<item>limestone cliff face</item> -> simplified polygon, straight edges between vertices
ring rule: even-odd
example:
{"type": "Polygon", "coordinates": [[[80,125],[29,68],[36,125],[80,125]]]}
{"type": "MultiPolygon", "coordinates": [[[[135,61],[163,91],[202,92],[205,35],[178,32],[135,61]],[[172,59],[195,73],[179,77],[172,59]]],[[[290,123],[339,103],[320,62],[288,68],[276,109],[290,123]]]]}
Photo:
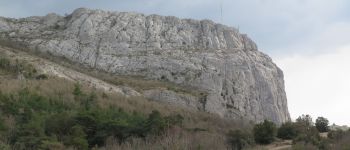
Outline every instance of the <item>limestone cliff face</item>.
{"type": "Polygon", "coordinates": [[[170,103],[215,113],[228,118],[237,118],[242,117],[257,121],[268,119],[278,123],[290,120],[284,86],[283,73],[272,61],[268,56],[258,51],[255,43],[245,35],[239,33],[236,29],[205,20],[179,19],[175,17],[167,17],[155,15],[146,16],[138,13],[112,12],[85,9],[81,8],[74,11],[71,15],[64,17],[52,14],[42,17],[33,17],[18,19],[0,18],[0,37],[2,41],[20,43],[31,50],[50,54],[55,56],[64,57],[72,61],[117,75],[135,75],[142,76],[148,79],[161,80],[192,88],[201,92],[200,96],[177,92],[167,89],[155,89],[143,91],[143,94],[151,99],[170,103]]]}

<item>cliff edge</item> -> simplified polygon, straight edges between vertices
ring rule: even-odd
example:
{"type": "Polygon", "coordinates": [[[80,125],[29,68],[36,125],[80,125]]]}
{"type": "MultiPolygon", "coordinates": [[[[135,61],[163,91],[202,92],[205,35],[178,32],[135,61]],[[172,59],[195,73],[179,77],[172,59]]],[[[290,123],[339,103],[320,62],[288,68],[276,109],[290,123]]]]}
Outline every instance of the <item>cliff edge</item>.
{"type": "Polygon", "coordinates": [[[23,47],[32,52],[38,52],[64,58],[87,67],[117,75],[130,76],[141,76],[146,79],[168,82],[183,86],[198,91],[199,95],[168,89],[156,88],[140,91],[144,96],[152,100],[160,101],[218,114],[223,117],[230,118],[246,118],[257,122],[267,119],[279,124],[290,120],[284,88],[283,72],[272,62],[271,58],[259,51],[255,43],[246,35],[239,33],[237,29],[205,20],[180,19],[175,17],[152,15],[147,16],[139,13],[113,12],[81,8],[66,16],[60,16],[52,13],[42,17],[31,17],[18,19],[0,18],[0,39],[2,44],[23,47]]]}

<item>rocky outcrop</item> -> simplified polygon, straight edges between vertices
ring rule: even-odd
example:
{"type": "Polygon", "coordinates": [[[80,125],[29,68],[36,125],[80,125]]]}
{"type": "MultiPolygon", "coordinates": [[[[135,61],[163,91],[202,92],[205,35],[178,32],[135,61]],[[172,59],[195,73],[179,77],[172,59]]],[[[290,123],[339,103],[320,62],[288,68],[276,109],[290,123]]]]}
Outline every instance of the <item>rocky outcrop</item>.
{"type": "MultiPolygon", "coordinates": [[[[108,93],[116,93],[123,96],[128,97],[134,97],[141,96],[141,94],[134,90],[128,87],[122,86],[117,86],[106,82],[91,76],[87,75],[66,67],[60,65],[45,59],[35,56],[31,55],[27,53],[6,47],[0,46],[0,56],[6,58],[14,62],[17,61],[30,65],[35,68],[35,69],[38,74],[52,76],[67,79],[65,80],[76,82],[87,86],[94,89],[99,89],[108,93]]],[[[23,74],[19,74],[18,77],[19,80],[25,80],[25,76],[23,74]]]]}
{"type": "Polygon", "coordinates": [[[185,106],[218,114],[223,117],[232,118],[247,118],[254,121],[261,121],[265,119],[269,119],[277,123],[284,122],[290,120],[284,88],[283,73],[272,61],[268,56],[258,51],[255,43],[246,35],[242,35],[236,29],[205,20],[180,19],[175,17],[167,17],[155,15],[146,16],[138,13],[113,12],[85,9],[76,9],[71,15],[65,17],[53,14],[42,17],[33,17],[18,19],[0,18],[0,37],[3,43],[19,43],[33,51],[47,53],[56,56],[63,57],[86,66],[117,75],[133,75],[142,76],[146,79],[159,80],[176,84],[200,91],[199,96],[162,89],[155,89],[143,91],[144,95],[152,99],[185,106]]]}

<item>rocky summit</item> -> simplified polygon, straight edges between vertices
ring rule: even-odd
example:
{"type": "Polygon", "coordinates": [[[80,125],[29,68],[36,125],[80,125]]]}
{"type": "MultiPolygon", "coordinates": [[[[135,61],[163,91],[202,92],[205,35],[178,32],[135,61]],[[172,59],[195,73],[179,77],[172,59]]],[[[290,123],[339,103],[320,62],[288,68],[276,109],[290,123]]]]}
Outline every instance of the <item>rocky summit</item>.
{"type": "Polygon", "coordinates": [[[81,8],[76,10],[72,14],[65,16],[51,14],[41,17],[31,17],[18,19],[6,18],[0,18],[0,43],[19,47],[29,52],[47,54],[58,57],[62,57],[86,67],[110,73],[115,76],[141,76],[145,79],[162,81],[181,86],[196,92],[189,92],[168,88],[156,88],[139,91],[144,96],[151,100],[159,101],[203,111],[214,113],[226,118],[243,118],[258,122],[267,119],[279,124],[290,120],[284,88],[283,72],[272,62],[271,58],[259,51],[256,44],[246,35],[240,34],[237,29],[205,20],[180,19],[175,17],[154,15],[144,15],[139,13],[119,12],[111,12],[81,8]]]}

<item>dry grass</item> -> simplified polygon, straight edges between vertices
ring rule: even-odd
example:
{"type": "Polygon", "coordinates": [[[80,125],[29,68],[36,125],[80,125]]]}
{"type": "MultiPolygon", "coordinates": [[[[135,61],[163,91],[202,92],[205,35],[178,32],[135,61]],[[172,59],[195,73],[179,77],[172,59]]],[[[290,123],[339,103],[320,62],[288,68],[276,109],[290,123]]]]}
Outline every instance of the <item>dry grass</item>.
{"type": "MultiPolygon", "coordinates": [[[[207,91],[202,91],[190,86],[186,86],[173,83],[169,82],[164,79],[160,79],[156,80],[152,79],[147,79],[142,76],[130,75],[126,75],[112,74],[101,70],[97,70],[88,66],[82,65],[67,59],[63,57],[52,56],[51,54],[47,53],[40,53],[24,48],[13,47],[16,49],[9,48],[13,51],[18,51],[18,49],[22,51],[28,52],[49,60],[65,67],[73,69],[80,72],[88,75],[105,81],[117,85],[128,86],[140,92],[145,90],[156,89],[165,89],[173,91],[178,93],[185,94],[189,94],[198,97],[207,96],[207,91]]],[[[0,44],[1,46],[1,41],[0,44]]],[[[11,47],[13,46],[8,46],[11,47]]]]}
{"type": "Polygon", "coordinates": [[[225,142],[225,136],[218,134],[210,134],[206,132],[193,132],[185,131],[179,128],[171,128],[168,132],[161,136],[153,137],[148,137],[145,139],[137,138],[133,138],[121,144],[117,141],[112,138],[107,141],[106,147],[100,149],[113,150],[137,150],[141,149],[146,150],[190,150],[194,149],[213,150],[221,150],[228,149],[228,145],[225,142]]]}
{"type": "Polygon", "coordinates": [[[338,150],[349,150],[350,148],[350,142],[349,144],[350,138],[350,131],[347,131],[343,137],[338,141],[336,141],[335,145],[334,143],[332,148],[338,150]]]}
{"type": "MultiPolygon", "coordinates": [[[[250,124],[241,120],[235,121],[222,119],[222,118],[216,115],[203,112],[194,111],[187,108],[175,107],[172,105],[166,104],[162,104],[148,100],[143,97],[131,97],[127,98],[121,95],[115,94],[107,94],[103,91],[90,88],[87,86],[83,86],[83,90],[87,93],[94,91],[98,97],[98,103],[101,107],[116,106],[130,112],[136,111],[145,114],[149,114],[153,110],[157,110],[164,115],[176,114],[180,114],[185,117],[185,125],[189,128],[195,128],[217,132],[226,133],[226,131],[240,127],[245,127],[250,124]]],[[[50,77],[46,80],[17,80],[15,75],[14,77],[0,76],[0,91],[9,93],[17,91],[24,87],[38,91],[40,95],[49,96],[55,96],[63,101],[71,102],[74,101],[72,93],[74,87],[74,83],[65,79],[54,77],[50,77]]],[[[205,93],[193,89],[189,87],[185,87],[171,83],[162,81],[148,80],[141,77],[129,76],[113,76],[107,73],[89,70],[77,65],[73,65],[67,61],[62,61],[63,58],[52,57],[46,54],[42,54],[42,57],[48,57],[52,60],[66,66],[72,67],[77,70],[91,75],[107,81],[113,82],[119,85],[126,85],[141,91],[149,89],[160,88],[171,90],[178,92],[201,96],[205,96],[205,93]]],[[[11,49],[14,51],[19,51],[16,49],[11,49]]]]}
{"type": "MultiPolygon", "coordinates": [[[[83,85],[82,90],[86,93],[92,92],[97,93],[98,105],[102,107],[116,106],[128,112],[138,112],[144,114],[149,114],[154,110],[158,110],[162,115],[180,114],[184,116],[185,120],[184,124],[186,128],[201,129],[205,130],[216,133],[214,132],[226,133],[228,130],[233,129],[249,126],[249,123],[241,120],[237,121],[224,119],[214,114],[206,113],[207,112],[194,111],[187,108],[177,107],[167,104],[159,103],[152,101],[150,101],[143,97],[126,97],[118,94],[114,94],[104,93],[104,91],[93,89],[83,85]]],[[[57,96],[57,98],[68,103],[74,102],[74,97],[72,93],[74,88],[74,83],[68,80],[60,78],[54,77],[50,77],[46,80],[22,80],[12,79],[0,80],[0,91],[4,93],[12,93],[20,90],[24,88],[35,90],[38,94],[46,96],[57,96]]]]}
{"type": "MultiPolygon", "coordinates": [[[[230,120],[224,119],[216,115],[180,107],[175,107],[172,105],[159,103],[152,101],[150,101],[143,97],[127,97],[113,93],[109,93],[107,94],[103,91],[91,88],[85,85],[82,85],[82,90],[86,93],[96,92],[98,105],[102,107],[116,106],[128,112],[136,112],[147,115],[154,110],[158,110],[161,114],[166,116],[175,114],[179,114],[184,117],[183,128],[179,131],[170,131],[166,134],[160,137],[153,137],[146,140],[135,138],[121,145],[112,139],[106,147],[106,149],[146,149],[144,147],[149,147],[149,149],[207,149],[226,149],[225,134],[230,130],[241,128],[249,130],[251,128],[251,124],[244,120],[230,120]]],[[[17,80],[15,75],[8,75],[0,69],[0,92],[7,93],[13,93],[25,88],[32,90],[43,96],[54,97],[68,104],[77,104],[72,93],[76,83],[62,78],[50,77],[45,80],[38,80],[32,79],[28,80],[17,80]]],[[[90,72],[89,74],[120,85],[126,85],[137,89],[138,90],[145,90],[155,88],[164,88],[178,92],[195,95],[203,95],[202,92],[194,90],[167,82],[159,81],[146,80],[140,77],[131,77],[119,76],[115,77],[105,73],[90,72]]],[[[11,118],[7,118],[7,122],[11,125],[11,118]]],[[[79,70],[84,73],[89,72],[89,70],[79,70]]]]}
{"type": "MultiPolygon", "coordinates": [[[[227,149],[225,135],[230,129],[244,128],[249,127],[249,124],[241,121],[236,121],[223,119],[216,115],[203,112],[193,111],[185,108],[175,107],[170,105],[162,104],[148,100],[142,97],[126,97],[116,94],[107,94],[99,90],[89,88],[83,85],[82,90],[86,93],[95,92],[97,96],[98,105],[102,107],[116,106],[128,112],[138,112],[146,115],[154,110],[158,110],[162,115],[181,114],[184,118],[183,129],[173,129],[167,132],[167,134],[157,137],[151,137],[146,140],[138,138],[133,138],[119,146],[119,143],[110,139],[105,149],[175,149],[223,149],[227,149]]],[[[74,104],[74,97],[72,93],[75,83],[64,79],[54,77],[50,77],[46,80],[18,80],[14,79],[0,80],[0,91],[4,93],[12,93],[24,88],[31,89],[41,95],[54,96],[63,101],[70,104],[74,104]]],[[[11,124],[11,117],[7,119],[8,124],[11,124]]]]}

